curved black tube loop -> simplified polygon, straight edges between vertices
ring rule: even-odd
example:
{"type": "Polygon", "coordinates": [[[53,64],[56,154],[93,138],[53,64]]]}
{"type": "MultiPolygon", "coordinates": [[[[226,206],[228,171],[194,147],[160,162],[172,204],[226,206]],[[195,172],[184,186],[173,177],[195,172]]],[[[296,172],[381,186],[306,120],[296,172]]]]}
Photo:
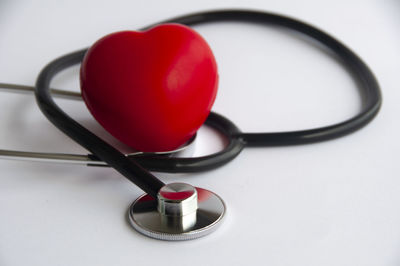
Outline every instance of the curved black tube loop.
{"type": "Polygon", "coordinates": [[[311,143],[339,137],[350,133],[362,127],[372,120],[378,112],[382,101],[379,86],[373,74],[362,60],[349,49],[331,36],[312,26],[294,19],[275,14],[257,11],[235,10],[224,10],[220,11],[202,12],[164,21],[184,24],[189,26],[204,23],[223,21],[240,21],[279,25],[302,33],[314,39],[327,47],[337,55],[348,69],[359,82],[363,101],[362,109],[359,114],[345,121],[329,126],[314,129],[298,131],[273,133],[243,133],[230,121],[222,116],[212,112],[205,123],[217,129],[229,139],[229,143],[223,151],[206,156],[194,158],[141,157],[130,160],[117,150],[72,119],[57,106],[51,97],[49,87],[52,78],[59,72],[68,67],[80,63],[88,49],[81,50],[61,57],[48,64],[40,73],[37,80],[35,93],[38,105],[47,118],[62,131],[91,152],[98,158],[114,168],[149,194],[155,196],[164,183],[152,175],[148,170],[164,172],[194,172],[208,170],[218,167],[228,162],[237,156],[245,146],[269,146],[290,145],[311,143]]]}

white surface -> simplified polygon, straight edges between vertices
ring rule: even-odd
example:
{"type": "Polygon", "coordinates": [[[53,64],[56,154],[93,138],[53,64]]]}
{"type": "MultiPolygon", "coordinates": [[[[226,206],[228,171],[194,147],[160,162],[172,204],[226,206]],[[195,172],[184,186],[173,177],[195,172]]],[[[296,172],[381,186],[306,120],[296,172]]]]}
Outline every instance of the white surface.
{"type": "MultiPolygon", "coordinates": [[[[88,46],[103,35],[113,31],[137,28],[159,20],[194,11],[225,7],[241,7],[272,11],[293,16],[313,24],[337,37],[361,56],[377,76],[383,91],[384,103],[379,116],[367,127],[349,136],[324,143],[292,147],[247,149],[231,163],[214,171],[188,175],[173,175],[157,174],[166,182],[183,181],[215,191],[226,200],[228,215],[224,225],[215,233],[202,239],[176,243],[153,240],[136,233],[126,222],[126,211],[131,202],[143,192],[111,169],[8,161],[0,161],[0,265],[189,265],[374,265],[387,266],[400,264],[400,192],[399,136],[400,92],[399,88],[400,52],[400,4],[397,0],[379,1],[245,1],[170,1],[37,1],[1,1],[0,5],[0,81],[33,85],[40,69],[50,60],[65,53],[88,46]]],[[[195,27],[210,43],[217,57],[220,75],[220,88],[214,110],[228,116],[245,131],[273,131],[303,129],[340,121],[356,113],[360,106],[355,85],[347,73],[328,55],[296,35],[270,27],[232,23],[195,27]]],[[[3,93],[0,98],[0,147],[5,148],[67,152],[86,152],[51,125],[38,110],[32,97],[20,97],[3,93]]],[[[210,130],[201,129],[197,155],[219,149],[222,143],[210,130]]],[[[64,107],[80,121],[92,128],[96,128],[83,104],[61,101],[64,107]]],[[[53,86],[78,90],[77,67],[60,76],[53,86]]]]}

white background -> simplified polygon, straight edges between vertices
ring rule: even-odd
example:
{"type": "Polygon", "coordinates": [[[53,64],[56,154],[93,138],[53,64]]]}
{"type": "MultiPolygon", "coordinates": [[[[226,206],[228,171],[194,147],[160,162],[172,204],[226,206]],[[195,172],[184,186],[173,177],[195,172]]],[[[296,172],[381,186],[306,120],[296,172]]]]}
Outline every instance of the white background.
{"type": "MultiPolygon", "coordinates": [[[[131,202],[143,192],[112,169],[10,161],[0,161],[0,265],[272,265],[276,266],[287,265],[400,265],[400,165],[399,161],[400,67],[400,2],[395,0],[381,1],[210,1],[35,1],[2,1],[0,5],[0,82],[33,85],[40,69],[50,60],[65,53],[86,47],[107,33],[120,30],[135,29],[160,20],[190,12],[208,9],[240,7],[276,12],[295,17],[315,25],[341,40],[363,58],[375,74],[382,88],[384,99],[383,107],[377,118],[365,128],[353,134],[336,140],[304,146],[246,149],[232,162],[216,170],[195,174],[166,175],[156,174],[165,182],[182,181],[213,190],[223,197],[228,207],[227,219],[219,230],[204,238],[187,242],[162,242],[144,237],[132,229],[126,221],[126,211],[131,202]]],[[[341,121],[357,113],[360,103],[354,81],[333,57],[308,40],[290,32],[272,27],[234,23],[222,23],[195,27],[211,45],[219,65],[220,85],[214,110],[230,118],[244,131],[279,131],[311,128],[341,121]]],[[[32,97],[2,93],[0,97],[0,148],[85,153],[83,149],[51,125],[39,111],[32,97]]],[[[203,154],[220,149],[223,142],[211,129],[201,128],[195,154],[203,154]]],[[[64,101],[59,103],[79,121],[104,136],[82,103],[64,101]]],[[[78,91],[78,67],[59,76],[52,86],[78,91]]]]}

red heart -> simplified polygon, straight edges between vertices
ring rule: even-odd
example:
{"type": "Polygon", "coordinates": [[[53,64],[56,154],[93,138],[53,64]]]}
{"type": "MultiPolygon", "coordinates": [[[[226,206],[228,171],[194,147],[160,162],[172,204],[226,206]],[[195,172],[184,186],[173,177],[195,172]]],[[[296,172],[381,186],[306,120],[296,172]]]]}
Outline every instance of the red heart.
{"type": "Polygon", "coordinates": [[[98,122],[115,137],[124,143],[138,150],[148,152],[174,150],[192,137],[208,116],[216,96],[218,81],[217,67],[212,51],[204,39],[197,33],[189,27],[177,24],[164,24],[143,32],[126,31],[110,34],[97,41],[87,52],[82,63],[80,76],[82,95],[87,107],[98,122]]]}

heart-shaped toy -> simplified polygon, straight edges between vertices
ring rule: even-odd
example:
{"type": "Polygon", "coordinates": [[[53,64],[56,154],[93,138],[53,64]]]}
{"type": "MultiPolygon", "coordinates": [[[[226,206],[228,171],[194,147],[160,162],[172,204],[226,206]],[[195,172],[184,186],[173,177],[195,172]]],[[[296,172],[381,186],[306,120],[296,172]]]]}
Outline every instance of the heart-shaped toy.
{"type": "Polygon", "coordinates": [[[163,24],[143,32],[126,31],[110,34],[97,41],[87,52],[82,62],[80,76],[82,96],[88,108],[97,121],[111,134],[122,142],[135,149],[146,152],[165,151],[176,149],[190,139],[204,122],[209,114],[217,93],[218,78],[216,61],[209,46],[201,36],[189,27],[177,24],[163,24]]]}

